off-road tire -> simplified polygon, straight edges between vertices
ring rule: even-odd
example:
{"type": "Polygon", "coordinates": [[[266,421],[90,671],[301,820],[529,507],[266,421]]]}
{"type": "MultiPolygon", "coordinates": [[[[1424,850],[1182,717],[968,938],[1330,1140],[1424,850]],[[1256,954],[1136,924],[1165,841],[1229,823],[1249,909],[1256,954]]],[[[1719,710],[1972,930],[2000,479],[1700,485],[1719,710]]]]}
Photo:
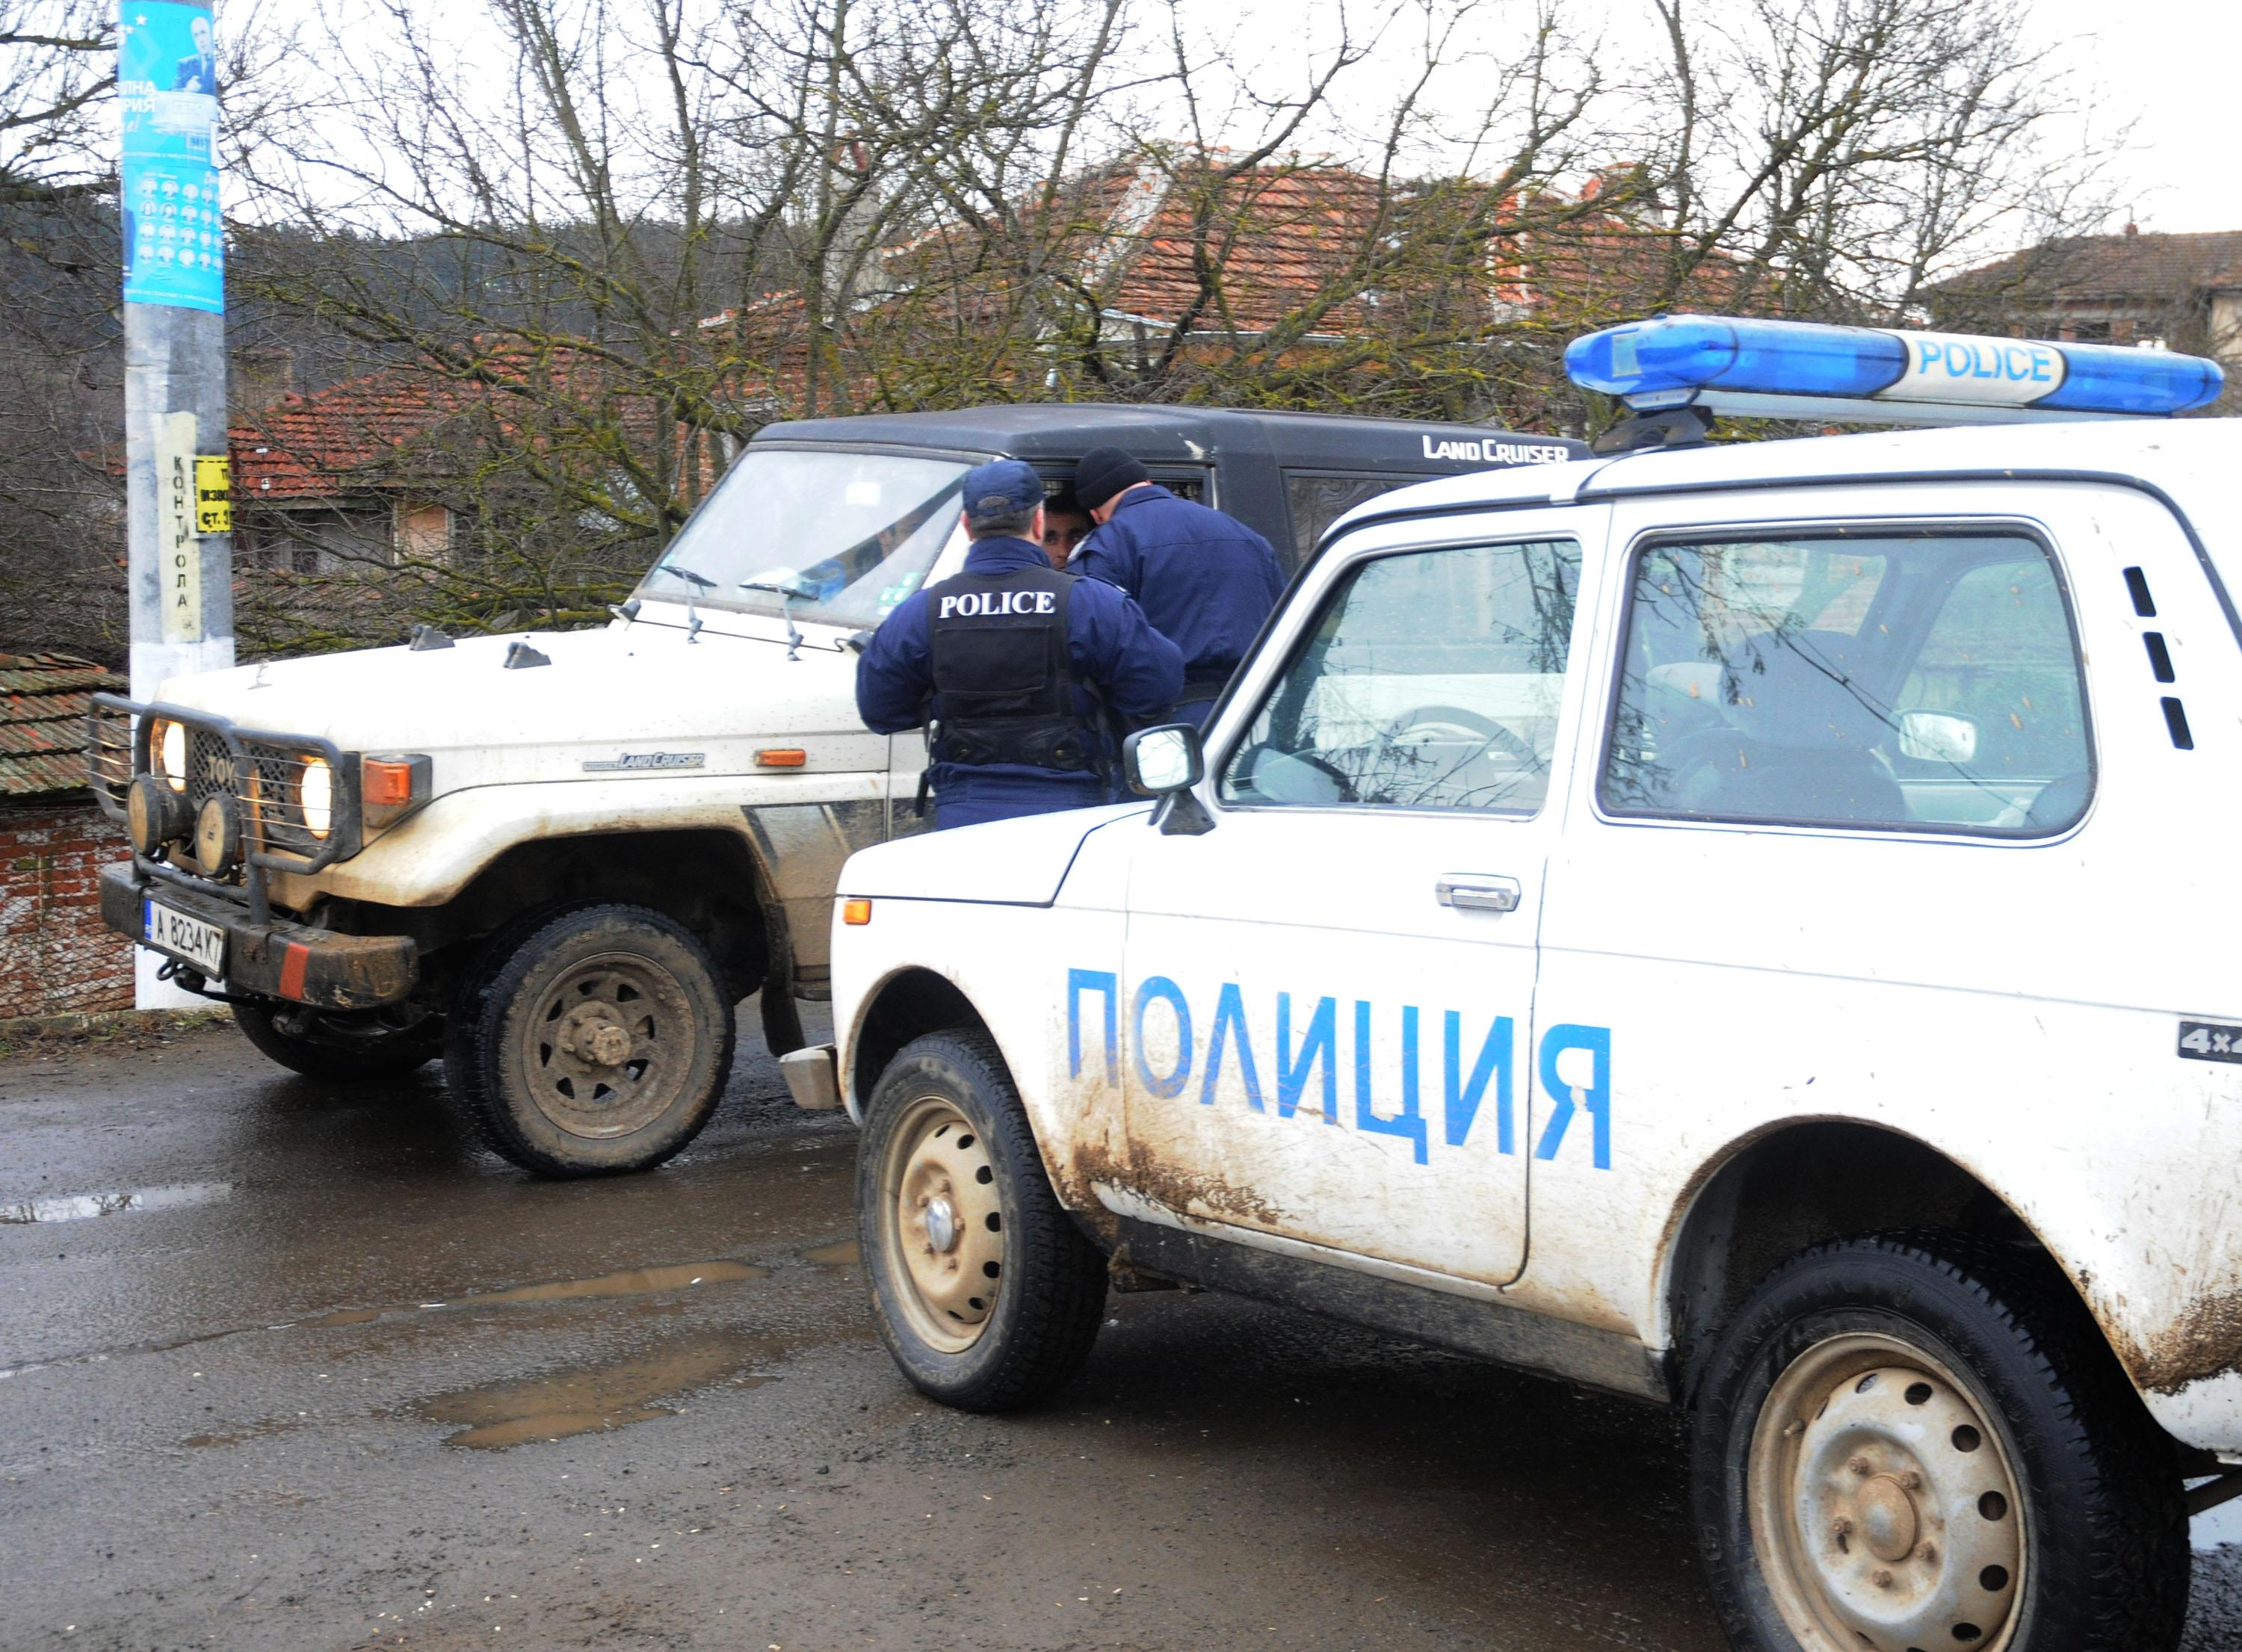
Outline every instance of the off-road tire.
{"type": "Polygon", "coordinates": [[[433,1018],[409,1027],[359,1033],[338,1033],[329,1037],[290,1033],[275,1026],[272,1011],[260,1005],[237,1003],[232,1007],[236,1023],[249,1042],[270,1060],[303,1076],[330,1081],[355,1082],[394,1079],[418,1069],[440,1053],[442,1024],[433,1018]]]}
{"type": "Polygon", "coordinates": [[[722,1094],[734,1057],[735,1019],[716,966],[695,935],[666,915],[636,906],[598,903],[554,915],[502,952],[495,948],[481,983],[467,982],[447,1066],[463,1068],[454,1084],[487,1145],[514,1163],[546,1176],[567,1177],[622,1174],[651,1168],[679,1153],[704,1127],[722,1094]],[[619,1040],[616,1060],[578,1054],[581,1041],[567,1033],[580,1009],[605,1017],[586,1024],[593,1035],[610,1025],[619,1040]]]}
{"type": "MultiPolygon", "coordinates": [[[[1107,1278],[1104,1259],[1067,1216],[1053,1192],[1016,1087],[993,1041],[978,1033],[947,1032],[919,1038],[897,1053],[881,1076],[867,1110],[857,1162],[856,1206],[861,1248],[880,1335],[906,1378],[928,1396],[962,1410],[998,1412],[1030,1407],[1064,1385],[1084,1364],[1101,1325],[1107,1278]],[[923,1330],[933,1310],[898,1247],[906,1241],[898,1135],[945,1106],[962,1116],[967,1145],[957,1160],[1001,1221],[1001,1276],[977,1325],[967,1347],[943,1347],[923,1330]]],[[[986,1227],[986,1212],[972,1222],[976,1237],[986,1227]]]]}
{"type": "MultiPolygon", "coordinates": [[[[1940,1231],[1874,1234],[1822,1244],[1786,1262],[1750,1295],[1716,1340],[1694,1395],[1691,1454],[1695,1517],[1715,1607],[1736,1652],[1823,1652],[1824,1641],[1851,1652],[1881,1641],[1856,1634],[1845,1641],[1810,1623],[1796,1634],[1775,1601],[1785,1558],[1759,1554],[1752,1519],[1755,1435],[1763,1408],[1786,1374],[1807,1370],[1843,1339],[1903,1343],[1958,1379],[1955,1398],[1970,1400],[1995,1432],[2003,1471],[2016,1488],[2019,1569],[2001,1620],[1906,1642],[1932,1652],[2163,1652],[2178,1642],[2187,1606],[2191,1559],[2178,1456],[2138,1400],[2068,1281],[2044,1254],[2026,1246],[1940,1231]]],[[[1801,1454],[1830,1411],[1869,1389],[1845,1378],[1809,1426],[1774,1415],[1759,1448],[1798,1435],[1801,1454]]],[[[1937,1495],[1937,1473],[1984,1474],[1997,1455],[1970,1445],[1973,1454],[1925,1476],[1924,1499],[1937,1495]]],[[[1949,1525],[1948,1562],[1961,1543],[1979,1537],[1961,1521],[1949,1525]]],[[[1923,1431],[1925,1453],[1943,1449],[1936,1429],[1923,1431]]],[[[1847,1471],[1864,1474],[1865,1455],[1852,1456],[1847,1471]]]]}
{"type": "Polygon", "coordinates": [[[446,1088],[470,1120],[479,1119],[484,1087],[476,1053],[478,1035],[485,998],[496,976],[530,937],[563,916],[594,903],[576,902],[519,913],[489,934],[467,945],[467,956],[454,988],[443,1035],[442,1055],[446,1088]]]}

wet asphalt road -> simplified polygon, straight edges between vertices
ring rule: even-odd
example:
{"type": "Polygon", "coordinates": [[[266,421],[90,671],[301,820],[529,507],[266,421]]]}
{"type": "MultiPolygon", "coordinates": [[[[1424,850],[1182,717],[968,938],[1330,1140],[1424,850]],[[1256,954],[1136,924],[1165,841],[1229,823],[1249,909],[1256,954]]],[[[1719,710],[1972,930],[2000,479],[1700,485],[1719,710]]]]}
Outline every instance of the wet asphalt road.
{"type": "MultiPolygon", "coordinates": [[[[224,1027],[0,1050],[0,1648],[344,1648],[1133,1649],[1718,1649],[1685,1525],[1682,1455],[1663,1415],[1236,1300],[1166,1294],[1117,1298],[1085,1376],[1049,1409],[1015,1419],[972,1418],[932,1408],[902,1384],[872,1335],[849,1241],[852,1134],[843,1120],[799,1114],[751,1036],[718,1120],[690,1153],[656,1174],[605,1183],[540,1184],[481,1151],[448,1110],[436,1069],[379,1090],[328,1086],[280,1073],[224,1027]]],[[[2202,1520],[2191,1652],[2242,1647],[2242,1518],[2202,1520]]]]}

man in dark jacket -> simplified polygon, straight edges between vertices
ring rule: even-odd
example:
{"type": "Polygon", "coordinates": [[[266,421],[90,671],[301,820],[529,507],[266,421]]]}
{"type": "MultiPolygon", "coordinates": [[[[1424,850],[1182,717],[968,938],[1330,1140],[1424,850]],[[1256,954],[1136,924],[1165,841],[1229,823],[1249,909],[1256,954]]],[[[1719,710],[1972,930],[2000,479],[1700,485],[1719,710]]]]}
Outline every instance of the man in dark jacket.
{"type": "Polygon", "coordinates": [[[1084,455],[1074,472],[1074,492],[1098,525],[1076,552],[1070,568],[1119,587],[1136,599],[1154,629],[1174,641],[1183,653],[1186,682],[1173,714],[1176,720],[1200,724],[1282,593],[1274,551],[1258,532],[1221,512],[1182,498],[1151,481],[1145,466],[1119,447],[1100,447],[1084,455]]]}
{"type": "Polygon", "coordinates": [[[1176,645],[1151,628],[1134,601],[1109,585],[1053,569],[1042,545],[1044,485],[1030,465],[1003,459],[972,470],[963,482],[963,522],[972,543],[961,573],[909,596],[886,619],[859,659],[856,686],[859,713],[873,731],[890,734],[928,724],[931,740],[930,774],[938,829],[1113,801],[1116,752],[1107,714],[1142,721],[1162,712],[1183,688],[1182,659],[1176,645]]]}

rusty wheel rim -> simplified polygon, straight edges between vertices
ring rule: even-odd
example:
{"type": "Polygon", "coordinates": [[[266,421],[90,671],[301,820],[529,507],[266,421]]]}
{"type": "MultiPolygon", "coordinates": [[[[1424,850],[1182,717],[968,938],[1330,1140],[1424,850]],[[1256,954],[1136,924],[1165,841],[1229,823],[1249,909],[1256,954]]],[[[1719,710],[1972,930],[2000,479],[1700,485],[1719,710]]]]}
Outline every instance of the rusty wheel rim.
{"type": "Polygon", "coordinates": [[[879,1180],[879,1241],[902,1312],[916,1338],[941,1353],[961,1354],[979,1341],[997,1305],[1004,1261],[1004,1223],[992,1163],[986,1146],[965,1115],[946,1097],[928,1095],[909,1102],[889,1139],[879,1180]]]}
{"type": "Polygon", "coordinates": [[[1931,1649],[1999,1652],[2011,1642],[2031,1545],[2005,1439],[1977,1393],[1940,1361],[1896,1337],[1860,1332],[1830,1338],[1804,1351],[1776,1380],[1755,1425],[1748,1462],[1746,1492],[1755,1548],[1774,1602],[1803,1652],[1926,1652],[1931,1649]]]}
{"type": "Polygon", "coordinates": [[[574,962],[540,995],[524,1022],[520,1052],[532,1102],[556,1127],[583,1140],[609,1140],[630,1134],[659,1120],[681,1095],[690,1069],[696,1028],[692,1005],[681,984],[661,965],[633,953],[606,953],[574,962]]]}

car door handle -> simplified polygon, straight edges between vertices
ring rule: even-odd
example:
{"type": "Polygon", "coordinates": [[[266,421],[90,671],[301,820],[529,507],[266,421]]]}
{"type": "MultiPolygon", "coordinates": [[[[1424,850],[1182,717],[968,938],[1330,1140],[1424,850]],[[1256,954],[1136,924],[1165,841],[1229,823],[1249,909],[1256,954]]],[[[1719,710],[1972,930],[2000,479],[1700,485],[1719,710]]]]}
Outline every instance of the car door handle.
{"type": "Polygon", "coordinates": [[[1455,874],[1440,878],[1435,884],[1435,895],[1440,904],[1459,909],[1507,913],[1518,909],[1523,895],[1518,880],[1503,876],[1455,874]]]}

